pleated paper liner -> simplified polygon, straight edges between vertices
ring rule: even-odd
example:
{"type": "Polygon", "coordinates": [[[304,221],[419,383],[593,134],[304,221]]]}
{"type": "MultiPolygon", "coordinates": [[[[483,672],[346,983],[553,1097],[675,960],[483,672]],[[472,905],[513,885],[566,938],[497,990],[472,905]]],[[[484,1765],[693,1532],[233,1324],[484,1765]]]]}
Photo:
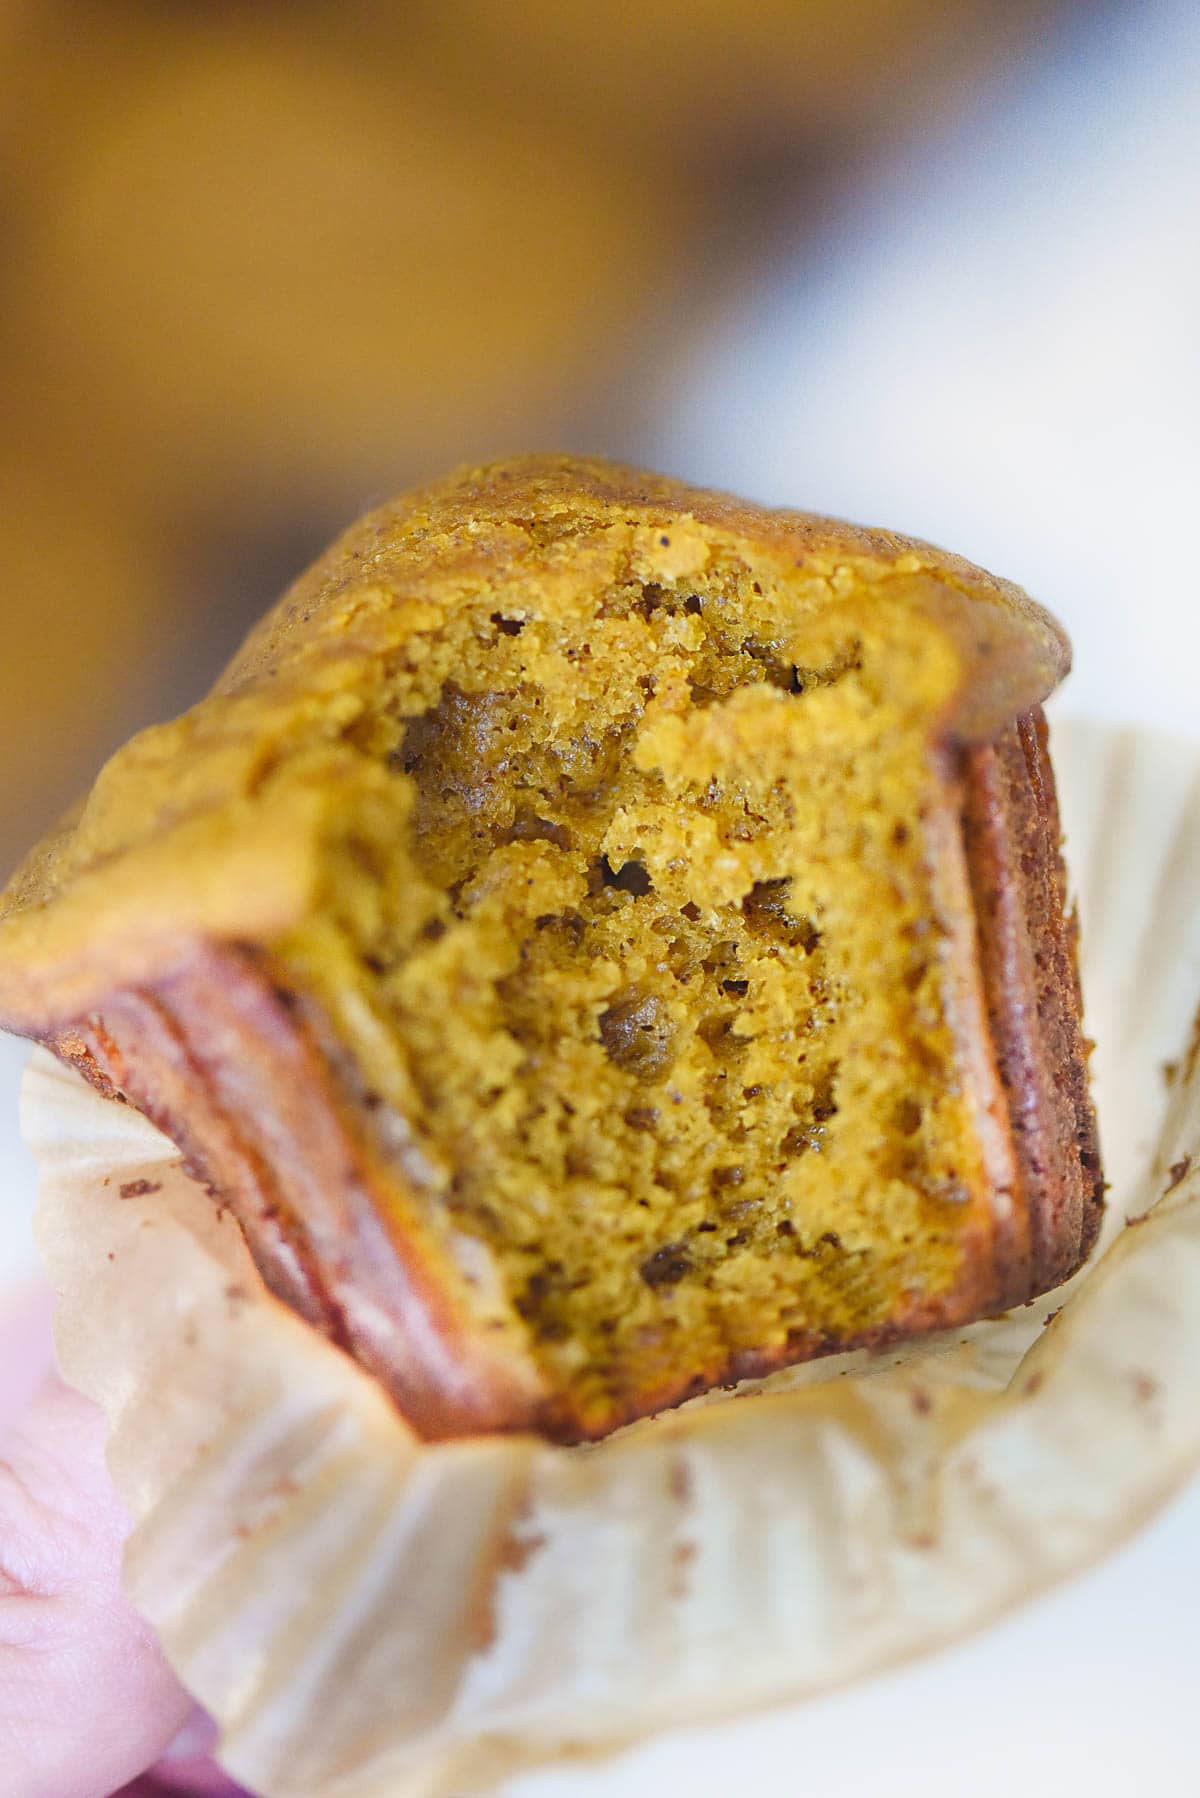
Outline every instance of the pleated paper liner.
{"type": "Polygon", "coordinates": [[[61,1298],[57,1339],[66,1376],[109,1414],[112,1472],[134,1518],[125,1579],[184,1682],[221,1723],[223,1764],[266,1798],[443,1798],[488,1790],[515,1768],[617,1747],[657,1730],[821,1692],[906,1656],[951,1642],[1111,1549],[1200,1463],[1200,1069],[1186,1062],[1189,1016],[1200,993],[1200,746],[1138,734],[1060,725],[1054,741],[1084,929],[1086,985],[1112,1205],[1104,1252],[1066,1289],[1039,1305],[885,1361],[848,1356],[641,1424],[595,1448],[565,1450],[518,1438],[421,1445],[370,1380],[264,1293],[234,1225],[184,1173],[171,1146],[131,1110],[103,1102],[43,1054],[34,1058],[25,1084],[25,1128],[42,1167],[39,1244],[61,1298]],[[1168,1098],[1162,1063],[1182,1057],[1168,1098]]]}

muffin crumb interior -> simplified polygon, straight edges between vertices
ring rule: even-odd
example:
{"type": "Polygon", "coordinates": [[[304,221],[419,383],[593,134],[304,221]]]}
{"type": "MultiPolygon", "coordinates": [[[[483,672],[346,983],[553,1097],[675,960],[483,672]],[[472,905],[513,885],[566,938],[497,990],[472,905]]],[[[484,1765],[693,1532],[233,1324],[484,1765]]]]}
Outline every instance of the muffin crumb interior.
{"type": "Polygon", "coordinates": [[[338,728],[359,776],[325,869],[322,905],[278,947],[279,959],[334,1012],[361,1079],[402,1128],[413,1211],[452,1253],[496,1329],[520,1329],[584,1423],[619,1414],[625,1393],[710,1383],[711,1370],[783,1360],[870,1330],[953,1287],[982,1179],[977,1123],[959,1086],[947,957],[926,826],[945,794],[929,759],[930,719],[955,686],[956,658],[948,639],[880,582],[869,595],[819,590],[711,557],[700,573],[599,582],[542,610],[530,590],[498,584],[408,633],[338,728]]]}

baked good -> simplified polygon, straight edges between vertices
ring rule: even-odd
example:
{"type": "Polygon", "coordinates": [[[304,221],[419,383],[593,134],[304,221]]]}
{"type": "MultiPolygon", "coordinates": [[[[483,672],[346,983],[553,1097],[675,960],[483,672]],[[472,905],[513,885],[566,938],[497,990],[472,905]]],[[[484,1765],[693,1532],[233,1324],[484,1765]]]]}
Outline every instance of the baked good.
{"type": "Polygon", "coordinates": [[[1060,628],[1019,591],[926,544],[796,513],[774,512],[599,461],[538,455],[458,474],[374,512],[345,535],[260,624],[210,696],[183,718],[138,736],[105,768],[85,805],[18,873],[0,913],[0,1022],[39,1040],[165,1128],[241,1224],[269,1284],[375,1373],[426,1436],[529,1427],[561,1439],[588,1438],[708,1387],[853,1344],[882,1345],[1019,1304],[1069,1275],[1094,1241],[1102,1193],[1053,784],[1039,705],[1069,662],[1060,628]]]}

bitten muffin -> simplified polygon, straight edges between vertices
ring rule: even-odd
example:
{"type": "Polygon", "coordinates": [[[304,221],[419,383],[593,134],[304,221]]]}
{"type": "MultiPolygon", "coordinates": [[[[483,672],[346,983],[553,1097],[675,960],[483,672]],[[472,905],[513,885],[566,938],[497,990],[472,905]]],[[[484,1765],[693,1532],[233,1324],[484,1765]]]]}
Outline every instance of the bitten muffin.
{"type": "Polygon", "coordinates": [[[926,544],[797,513],[769,510],[598,461],[541,455],[460,473],[370,514],[268,614],[207,700],[118,753],[77,815],[18,872],[0,913],[0,1022],[43,1043],[164,1128],[240,1224],[269,1285],[374,1373],[426,1437],[529,1428],[562,1440],[588,1438],[715,1385],[852,1345],[885,1345],[1021,1303],[1070,1275],[1095,1240],[1102,1188],[1042,701],[1068,667],[1068,647],[1057,625],[1019,591],[926,544]]]}

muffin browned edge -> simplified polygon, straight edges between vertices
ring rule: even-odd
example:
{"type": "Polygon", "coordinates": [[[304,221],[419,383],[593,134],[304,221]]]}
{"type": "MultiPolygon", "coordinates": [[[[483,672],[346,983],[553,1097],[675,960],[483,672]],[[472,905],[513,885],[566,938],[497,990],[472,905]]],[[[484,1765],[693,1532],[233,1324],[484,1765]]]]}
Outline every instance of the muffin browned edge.
{"type": "Polygon", "coordinates": [[[1013,1254],[1008,1271],[1000,1270],[1000,1305],[1022,1303],[1062,1283],[1079,1268],[1095,1243],[1102,1217],[1104,1191],[1096,1115],[1087,1080],[1090,1045],[1083,1032],[1077,919],[1068,902],[1059,808],[1044,714],[1038,706],[1018,718],[992,742],[966,752],[964,774],[963,840],[975,911],[978,959],[996,1064],[1007,1101],[1009,1128],[1019,1177],[1018,1210],[1024,1214],[1028,1256],[1013,1254]]]}

